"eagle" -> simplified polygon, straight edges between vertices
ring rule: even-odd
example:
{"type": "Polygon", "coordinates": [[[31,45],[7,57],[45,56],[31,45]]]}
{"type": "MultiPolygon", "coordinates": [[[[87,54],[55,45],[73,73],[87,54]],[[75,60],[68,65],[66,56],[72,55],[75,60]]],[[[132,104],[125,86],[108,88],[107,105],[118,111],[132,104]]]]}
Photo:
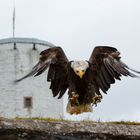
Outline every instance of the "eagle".
{"type": "Polygon", "coordinates": [[[52,91],[53,97],[57,96],[59,100],[61,98],[62,98],[68,88],[68,97],[67,112],[71,114],[80,114],[84,112],[92,112],[93,110],[93,105],[97,106],[97,104],[101,101],[103,97],[102,95],[103,93],[107,94],[107,92],[112,84],[114,84],[116,80],[121,80],[121,76],[139,77],[140,72],[133,69],[129,67],[124,63],[121,60],[120,53],[116,48],[108,46],[96,46],[93,50],[89,59],[90,60],[74,61],[69,61],[66,55],[61,47],[57,46],[55,46],[42,51],[40,54],[40,57],[38,62],[27,75],[15,81],[16,82],[18,82],[28,77],[33,76],[37,76],[41,74],[46,70],[48,69],[47,80],[50,84],[50,88],[52,91]]]}

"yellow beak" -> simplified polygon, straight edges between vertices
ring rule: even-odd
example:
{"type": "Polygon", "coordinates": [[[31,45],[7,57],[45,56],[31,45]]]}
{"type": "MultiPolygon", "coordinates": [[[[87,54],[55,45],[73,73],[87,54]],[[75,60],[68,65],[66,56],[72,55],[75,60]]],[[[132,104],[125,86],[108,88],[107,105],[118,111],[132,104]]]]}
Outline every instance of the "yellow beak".
{"type": "Polygon", "coordinates": [[[80,69],[78,74],[81,79],[82,79],[82,78],[85,73],[86,72],[84,72],[81,70],[80,69]]]}

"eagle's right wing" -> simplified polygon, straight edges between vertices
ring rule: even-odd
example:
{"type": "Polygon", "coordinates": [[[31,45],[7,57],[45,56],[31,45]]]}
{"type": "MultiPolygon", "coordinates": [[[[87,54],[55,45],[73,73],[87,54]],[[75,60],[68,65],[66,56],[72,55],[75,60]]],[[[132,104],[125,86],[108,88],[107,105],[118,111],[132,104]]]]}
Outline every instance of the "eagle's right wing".
{"type": "Polygon", "coordinates": [[[105,94],[108,89],[109,89],[111,84],[115,83],[115,79],[120,80],[120,78],[122,75],[124,76],[139,77],[134,74],[135,72],[136,73],[140,74],[140,72],[134,70],[129,68],[128,66],[121,61],[120,53],[116,48],[105,46],[96,46],[93,51],[89,60],[90,64],[92,65],[93,75],[93,80],[96,86],[97,92],[98,93],[100,94],[99,91],[100,88],[105,94]],[[133,71],[134,73],[132,73],[133,71]]]}
{"type": "Polygon", "coordinates": [[[14,81],[17,82],[18,82],[28,77],[33,76],[37,76],[44,72],[48,67],[49,69],[48,74],[47,81],[50,81],[51,83],[50,89],[52,90],[54,96],[57,96],[59,93],[59,97],[57,98],[61,98],[65,92],[68,86],[67,81],[67,65],[69,61],[68,60],[62,48],[60,47],[53,47],[48,49],[47,49],[41,52],[40,55],[41,55],[39,61],[32,69],[28,74],[21,78],[17,80],[14,81]]]}

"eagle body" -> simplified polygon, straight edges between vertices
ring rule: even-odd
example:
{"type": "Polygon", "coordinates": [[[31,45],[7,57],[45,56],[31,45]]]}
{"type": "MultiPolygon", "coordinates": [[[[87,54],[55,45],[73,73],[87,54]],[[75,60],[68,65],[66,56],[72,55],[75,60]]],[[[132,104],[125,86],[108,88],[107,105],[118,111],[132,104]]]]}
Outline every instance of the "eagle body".
{"type": "Polygon", "coordinates": [[[72,96],[71,93],[74,92],[79,94],[80,95],[82,96],[79,96],[79,104],[85,104],[90,103],[90,99],[88,99],[90,88],[90,84],[92,83],[90,75],[91,71],[90,73],[90,67],[88,67],[85,71],[85,73],[81,79],[80,76],[76,75],[73,69],[74,68],[69,67],[68,70],[68,75],[69,89],[68,93],[70,97],[72,96]]]}
{"type": "Polygon", "coordinates": [[[98,46],[93,49],[93,50],[89,59],[90,60],[84,61],[69,61],[61,47],[56,47],[50,48],[45,50],[40,53],[40,58],[38,62],[27,75],[15,81],[16,82],[18,82],[28,77],[33,76],[37,76],[41,74],[47,69],[48,69],[47,81],[51,82],[50,87],[52,91],[53,97],[58,96],[59,100],[65,93],[68,88],[68,97],[67,112],[71,114],[79,114],[85,112],[90,112],[92,111],[92,107],[93,105],[97,105],[97,103],[101,102],[102,97],[102,93],[106,94],[112,83],[113,84],[114,84],[116,80],[121,80],[121,76],[139,77],[134,73],[140,74],[140,72],[137,71],[132,69],[126,65],[126,64],[121,61],[120,53],[116,48],[107,46],[98,46]]]}

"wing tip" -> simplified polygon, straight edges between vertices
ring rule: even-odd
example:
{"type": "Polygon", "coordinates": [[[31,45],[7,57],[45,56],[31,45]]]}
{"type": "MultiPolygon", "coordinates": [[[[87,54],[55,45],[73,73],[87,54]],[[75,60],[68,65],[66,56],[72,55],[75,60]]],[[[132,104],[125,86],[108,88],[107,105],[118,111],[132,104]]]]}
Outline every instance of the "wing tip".
{"type": "Polygon", "coordinates": [[[133,77],[134,78],[140,78],[140,76],[136,74],[140,74],[140,72],[131,68],[127,66],[125,66],[129,72],[129,76],[133,77]]]}
{"type": "Polygon", "coordinates": [[[12,82],[17,83],[23,80],[25,78],[19,78],[21,79],[17,79],[12,82]]]}

